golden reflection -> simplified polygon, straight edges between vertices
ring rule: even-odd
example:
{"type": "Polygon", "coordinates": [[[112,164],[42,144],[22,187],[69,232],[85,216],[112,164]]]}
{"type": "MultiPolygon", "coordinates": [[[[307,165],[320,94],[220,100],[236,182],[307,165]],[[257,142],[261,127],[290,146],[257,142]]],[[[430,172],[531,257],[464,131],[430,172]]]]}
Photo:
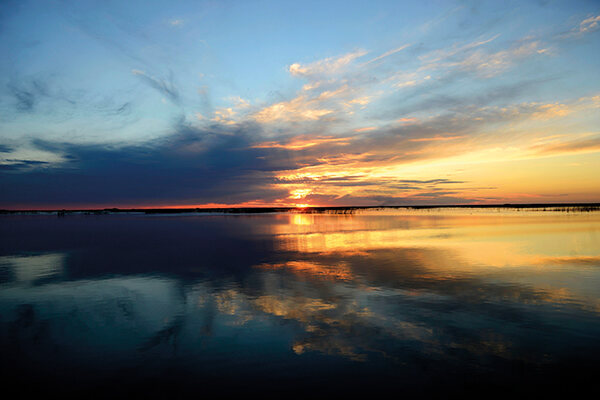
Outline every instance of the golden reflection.
{"type": "Polygon", "coordinates": [[[345,262],[341,262],[335,265],[326,265],[321,263],[302,261],[290,261],[285,263],[267,264],[267,263],[256,266],[256,268],[267,270],[276,270],[281,269],[290,271],[296,275],[305,276],[313,278],[348,281],[353,280],[353,275],[349,267],[345,262]]]}
{"type": "Polygon", "coordinates": [[[292,221],[290,222],[294,225],[298,225],[311,226],[314,222],[314,216],[310,214],[306,214],[301,213],[297,214],[292,215],[292,221]]]}
{"type": "Polygon", "coordinates": [[[374,215],[368,214],[343,216],[333,215],[298,214],[286,216],[286,223],[273,225],[272,231],[275,235],[278,248],[285,251],[314,254],[342,253],[347,254],[365,253],[377,250],[405,248],[428,248],[443,249],[472,266],[503,267],[552,264],[597,264],[600,241],[595,230],[589,228],[600,226],[600,213],[580,213],[576,214],[544,212],[535,213],[529,212],[495,213],[474,211],[443,215],[435,213],[410,212],[402,211],[400,215],[374,215]]]}
{"type": "Polygon", "coordinates": [[[308,323],[315,317],[324,311],[331,310],[337,308],[336,304],[326,302],[320,299],[309,298],[298,296],[287,296],[283,297],[270,295],[266,295],[256,299],[254,303],[259,309],[267,313],[287,319],[294,319],[299,321],[308,323]]]}
{"type": "MultiPolygon", "coordinates": [[[[403,315],[371,307],[368,302],[350,304],[348,300],[391,295],[417,299],[421,296],[440,296],[445,303],[450,299],[460,305],[470,304],[474,307],[497,302],[506,302],[533,307],[550,304],[556,308],[568,308],[597,315],[600,311],[600,300],[597,295],[598,281],[593,273],[600,264],[600,213],[520,212],[466,210],[437,212],[404,210],[396,213],[384,211],[353,215],[296,214],[280,217],[280,223],[272,225],[278,249],[295,255],[296,261],[264,263],[255,268],[267,272],[289,271],[295,275],[331,284],[331,290],[338,292],[342,289],[335,282],[353,282],[348,296],[329,296],[316,299],[313,294],[303,298],[297,288],[278,296],[263,296],[255,303],[261,311],[282,318],[296,320],[302,324],[308,336],[293,343],[292,350],[299,355],[312,351],[343,356],[356,361],[364,361],[371,351],[389,356],[368,337],[376,329],[378,334],[396,340],[416,340],[423,344],[431,354],[445,349],[429,324],[403,320],[403,315]],[[581,275],[594,277],[590,280],[578,279],[581,275]]],[[[520,358],[508,339],[496,334],[474,342],[455,339],[449,346],[480,355],[492,354],[505,358],[520,358]]]]}
{"type": "Polygon", "coordinates": [[[303,296],[295,290],[296,294],[287,293],[279,296],[262,296],[254,301],[255,306],[263,312],[289,320],[294,320],[303,324],[305,331],[310,334],[305,338],[295,342],[292,346],[292,350],[299,355],[307,351],[316,351],[327,354],[340,355],[355,361],[364,361],[368,358],[363,349],[364,338],[357,327],[366,323],[364,320],[371,315],[370,310],[357,304],[340,298],[328,301],[303,296]]]}

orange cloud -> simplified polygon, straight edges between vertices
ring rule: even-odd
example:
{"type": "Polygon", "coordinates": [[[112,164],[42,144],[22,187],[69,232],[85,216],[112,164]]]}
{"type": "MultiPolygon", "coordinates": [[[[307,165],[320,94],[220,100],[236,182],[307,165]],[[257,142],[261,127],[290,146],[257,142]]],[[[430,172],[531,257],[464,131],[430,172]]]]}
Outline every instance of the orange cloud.
{"type": "Polygon", "coordinates": [[[291,150],[300,150],[311,147],[321,145],[326,143],[330,144],[343,145],[347,145],[352,138],[344,137],[337,138],[335,137],[327,136],[325,137],[301,138],[293,139],[291,142],[283,144],[279,142],[275,141],[265,142],[252,146],[252,148],[281,148],[291,150]]]}
{"type": "Polygon", "coordinates": [[[326,115],[333,113],[333,109],[321,108],[317,99],[309,99],[302,95],[291,100],[277,103],[266,107],[254,114],[254,118],[257,122],[266,123],[277,121],[292,121],[317,120],[326,115]]]}
{"type": "Polygon", "coordinates": [[[574,140],[566,142],[551,143],[538,145],[533,147],[532,150],[537,154],[543,155],[558,154],[580,153],[595,152],[600,151],[600,135],[589,139],[574,140]]]}
{"type": "Polygon", "coordinates": [[[359,128],[353,130],[356,132],[362,132],[371,131],[377,129],[377,127],[362,127],[364,128],[359,128]]]}
{"type": "Polygon", "coordinates": [[[410,141],[414,142],[418,142],[439,141],[445,141],[458,139],[466,137],[463,135],[459,135],[457,136],[437,136],[433,137],[421,138],[410,139],[410,141]]]}
{"type": "Polygon", "coordinates": [[[401,118],[396,120],[396,122],[404,123],[406,124],[410,123],[414,123],[418,122],[418,119],[413,117],[409,118],[401,118]]]}

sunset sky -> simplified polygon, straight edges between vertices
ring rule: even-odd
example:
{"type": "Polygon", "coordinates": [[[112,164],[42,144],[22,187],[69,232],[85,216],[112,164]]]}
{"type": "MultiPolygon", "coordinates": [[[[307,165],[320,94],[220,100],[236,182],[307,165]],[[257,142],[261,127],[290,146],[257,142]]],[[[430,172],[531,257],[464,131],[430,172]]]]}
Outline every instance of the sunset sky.
{"type": "Polygon", "coordinates": [[[0,208],[54,208],[222,206],[377,205],[600,202],[600,1],[581,1],[227,1],[12,1],[0,2],[0,208]]]}

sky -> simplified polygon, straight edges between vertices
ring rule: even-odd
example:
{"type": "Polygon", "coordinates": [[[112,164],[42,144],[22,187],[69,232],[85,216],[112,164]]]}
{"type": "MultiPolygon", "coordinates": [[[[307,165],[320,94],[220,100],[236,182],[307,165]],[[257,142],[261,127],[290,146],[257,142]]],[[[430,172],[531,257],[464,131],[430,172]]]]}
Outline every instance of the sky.
{"type": "Polygon", "coordinates": [[[0,177],[0,208],[19,209],[42,208],[419,205],[600,202],[600,1],[191,1],[4,1],[0,2],[0,177]]]}

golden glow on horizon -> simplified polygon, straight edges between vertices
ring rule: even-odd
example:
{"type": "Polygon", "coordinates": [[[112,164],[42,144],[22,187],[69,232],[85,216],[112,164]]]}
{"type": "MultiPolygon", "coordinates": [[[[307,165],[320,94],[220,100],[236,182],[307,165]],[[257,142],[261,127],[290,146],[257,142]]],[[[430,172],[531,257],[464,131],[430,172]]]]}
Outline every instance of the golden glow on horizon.
{"type": "MultiPolygon", "coordinates": [[[[273,188],[288,190],[290,200],[307,199],[318,199],[321,203],[335,205],[378,205],[377,198],[388,198],[388,204],[405,204],[410,201],[425,204],[456,203],[463,201],[482,204],[516,202],[595,202],[600,198],[600,181],[594,171],[599,170],[600,132],[585,130],[584,117],[600,107],[600,96],[594,95],[567,101],[544,103],[529,102],[502,107],[488,106],[473,110],[464,118],[471,123],[495,118],[511,122],[473,134],[457,130],[440,133],[396,136],[393,145],[371,146],[370,135],[380,135],[380,128],[373,126],[354,127],[355,137],[320,136],[313,138],[302,136],[290,138],[287,143],[265,142],[253,147],[260,148],[280,148],[296,152],[307,152],[306,162],[299,162],[298,168],[276,172],[273,188]],[[319,145],[343,145],[342,151],[335,151],[330,147],[317,150],[319,145]],[[346,199],[355,199],[351,204],[346,199]]],[[[408,125],[419,134],[421,127],[426,129],[432,118],[411,117],[397,118],[398,127],[408,125]]],[[[350,90],[345,86],[337,92],[325,91],[321,95],[331,99],[350,90]]],[[[527,46],[513,49],[517,53],[537,49],[538,43],[531,43],[527,46]]]]}
{"type": "Polygon", "coordinates": [[[410,139],[406,142],[420,146],[397,158],[386,151],[378,157],[370,154],[340,153],[334,159],[324,157],[320,163],[282,172],[277,175],[278,182],[273,186],[287,189],[293,199],[300,193],[328,197],[333,204],[345,205],[340,199],[347,197],[366,197],[376,195],[396,197],[399,205],[405,199],[414,199],[431,204],[439,203],[437,192],[446,192],[456,199],[469,199],[477,203],[536,202],[595,202],[600,198],[600,181],[595,171],[600,170],[600,135],[593,133],[570,134],[570,142],[565,143],[559,129],[546,130],[540,135],[533,134],[531,141],[512,146],[485,147],[476,145],[465,135],[440,136],[410,139]],[[429,181],[435,178],[442,178],[455,183],[441,184],[437,187],[425,184],[401,185],[401,181],[429,181]],[[464,146],[470,146],[471,151],[464,153],[464,146]]]}

